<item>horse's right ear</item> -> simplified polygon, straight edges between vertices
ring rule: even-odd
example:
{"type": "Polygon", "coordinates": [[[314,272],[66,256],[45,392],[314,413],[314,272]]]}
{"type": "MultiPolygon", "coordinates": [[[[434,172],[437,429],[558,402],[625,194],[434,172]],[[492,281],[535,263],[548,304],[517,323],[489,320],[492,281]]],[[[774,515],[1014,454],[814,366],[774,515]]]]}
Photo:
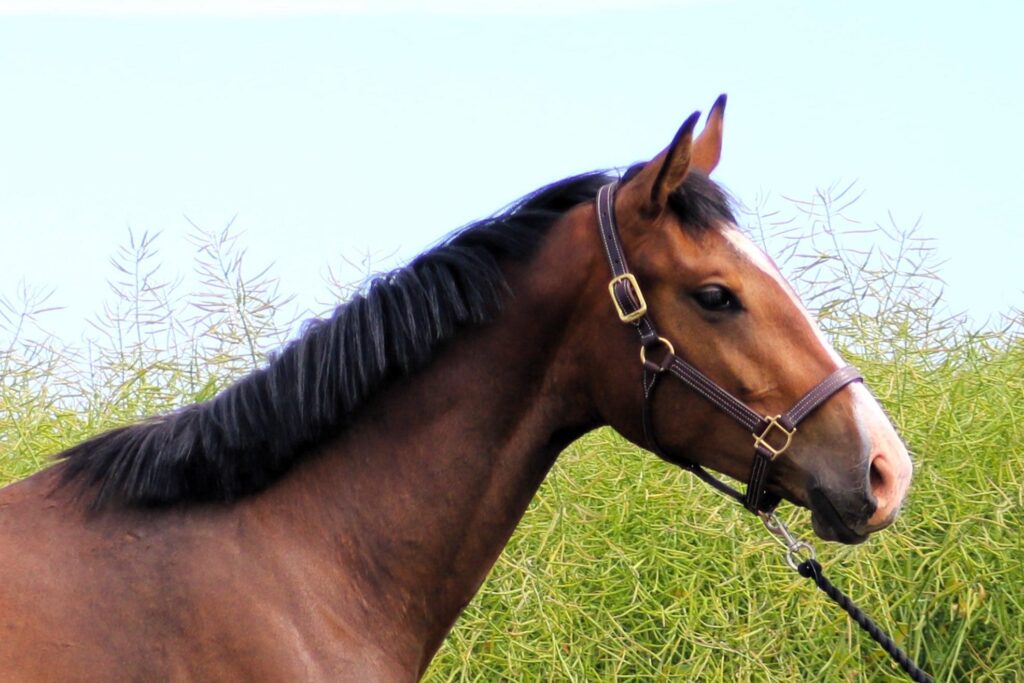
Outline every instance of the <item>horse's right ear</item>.
{"type": "Polygon", "coordinates": [[[721,94],[716,100],[709,114],[704,128],[693,144],[692,165],[709,176],[720,160],[722,147],[724,112],[727,99],[726,94],[721,94]]]}
{"type": "Polygon", "coordinates": [[[627,205],[629,210],[635,211],[644,217],[650,219],[657,218],[665,208],[669,194],[681,185],[690,167],[693,142],[693,132],[701,112],[694,112],[681,126],[671,144],[657,156],[645,165],[634,177],[624,184],[618,195],[619,201],[627,205]]]}

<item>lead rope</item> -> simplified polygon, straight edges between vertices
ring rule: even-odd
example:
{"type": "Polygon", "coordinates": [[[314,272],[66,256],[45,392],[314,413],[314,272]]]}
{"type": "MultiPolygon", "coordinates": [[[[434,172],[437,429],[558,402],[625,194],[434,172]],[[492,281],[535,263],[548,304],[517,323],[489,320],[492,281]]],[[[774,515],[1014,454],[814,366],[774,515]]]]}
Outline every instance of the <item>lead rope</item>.
{"type": "Polygon", "coordinates": [[[757,513],[768,531],[775,536],[786,549],[786,563],[803,577],[812,579],[819,588],[840,607],[866,632],[875,640],[906,673],[916,683],[933,683],[933,678],[919,667],[891,638],[846,595],[824,576],[822,565],[816,560],[815,550],[809,542],[794,536],[785,524],[773,512],[767,513],[757,513]]]}

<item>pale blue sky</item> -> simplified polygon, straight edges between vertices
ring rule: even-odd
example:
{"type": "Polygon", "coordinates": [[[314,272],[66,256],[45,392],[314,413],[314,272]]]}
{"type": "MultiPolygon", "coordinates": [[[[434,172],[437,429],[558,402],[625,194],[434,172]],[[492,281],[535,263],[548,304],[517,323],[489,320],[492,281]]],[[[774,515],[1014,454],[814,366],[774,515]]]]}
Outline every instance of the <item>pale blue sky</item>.
{"type": "Polygon", "coordinates": [[[1024,234],[1019,203],[1024,177],[1021,3],[714,1],[676,3],[558,0],[488,5],[450,1],[423,12],[412,2],[261,2],[244,11],[229,0],[209,0],[185,11],[168,12],[151,2],[80,2],[78,16],[59,11],[67,2],[48,0],[49,15],[24,14],[45,4],[0,0],[0,293],[11,293],[19,280],[56,287],[61,330],[77,330],[106,294],[107,259],[128,231],[163,231],[160,244],[172,268],[189,270],[186,214],[202,226],[219,227],[236,214],[254,265],[276,261],[284,289],[322,297],[321,273],[345,254],[375,251],[407,258],[459,225],[482,216],[543,183],[585,170],[626,164],[656,154],[691,110],[706,110],[719,92],[729,93],[724,161],[716,175],[739,199],[749,202],[761,191],[800,198],[836,181],[856,180],[867,193],[855,215],[867,221],[883,220],[888,209],[907,226],[922,216],[922,233],[937,238],[950,305],[981,318],[1024,304],[1024,234]]]}

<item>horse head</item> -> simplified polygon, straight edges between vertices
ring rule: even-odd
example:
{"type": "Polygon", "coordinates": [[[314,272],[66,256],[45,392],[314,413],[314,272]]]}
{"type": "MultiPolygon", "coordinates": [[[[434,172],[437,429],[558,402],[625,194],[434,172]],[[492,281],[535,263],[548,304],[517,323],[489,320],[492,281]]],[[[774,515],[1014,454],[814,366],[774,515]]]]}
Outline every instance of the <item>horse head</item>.
{"type": "MultiPolygon", "coordinates": [[[[611,284],[613,300],[619,286],[627,303],[608,302],[609,272],[607,264],[596,265],[587,289],[599,314],[585,327],[594,384],[591,390],[603,419],[637,444],[651,448],[669,460],[685,465],[698,464],[745,481],[754,467],[752,433],[711,399],[681,382],[665,381],[649,400],[649,425],[646,432],[639,416],[649,380],[669,365],[659,359],[676,355],[759,416],[782,415],[845,365],[772,260],[737,227],[724,192],[709,178],[721,156],[725,96],[715,103],[699,136],[693,136],[700,114],[692,114],[663,153],[629,171],[613,192],[608,211],[617,227],[618,242],[604,245],[611,261],[620,248],[630,270],[611,284]],[[641,342],[647,369],[641,383],[635,326],[645,338],[641,324],[658,327],[654,343],[641,342]],[[637,317],[640,301],[646,310],[637,317]]],[[[862,382],[846,379],[808,413],[795,430],[765,422],[762,445],[767,444],[770,471],[763,485],[768,495],[811,508],[814,529],[823,539],[855,544],[892,523],[903,501],[913,472],[908,452],[882,408],[862,382]]]]}

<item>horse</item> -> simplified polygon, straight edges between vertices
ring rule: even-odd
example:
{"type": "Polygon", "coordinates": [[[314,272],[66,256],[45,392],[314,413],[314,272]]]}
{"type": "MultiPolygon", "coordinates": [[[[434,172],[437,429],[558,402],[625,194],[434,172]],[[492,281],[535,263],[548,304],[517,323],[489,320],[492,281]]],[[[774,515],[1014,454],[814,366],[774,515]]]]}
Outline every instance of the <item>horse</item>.
{"type": "Polygon", "coordinates": [[[316,320],[261,367],[211,399],[105,433],[66,450],[53,465],[0,491],[0,676],[10,681],[181,680],[259,681],[264,680],[404,681],[420,679],[454,622],[479,588],[561,450],[587,432],[607,425],[637,445],[711,479],[704,467],[749,484],[741,501],[762,514],[783,499],[811,509],[814,530],[823,539],[855,544],[892,523],[906,494],[912,467],[906,448],[870,391],[834,351],[772,261],[739,230],[727,193],[709,177],[721,158],[725,95],[721,96],[696,134],[700,114],[690,116],[663,152],[621,174],[597,170],[539,188],[491,217],[465,227],[395,271],[379,276],[327,318],[316,320]]]}

